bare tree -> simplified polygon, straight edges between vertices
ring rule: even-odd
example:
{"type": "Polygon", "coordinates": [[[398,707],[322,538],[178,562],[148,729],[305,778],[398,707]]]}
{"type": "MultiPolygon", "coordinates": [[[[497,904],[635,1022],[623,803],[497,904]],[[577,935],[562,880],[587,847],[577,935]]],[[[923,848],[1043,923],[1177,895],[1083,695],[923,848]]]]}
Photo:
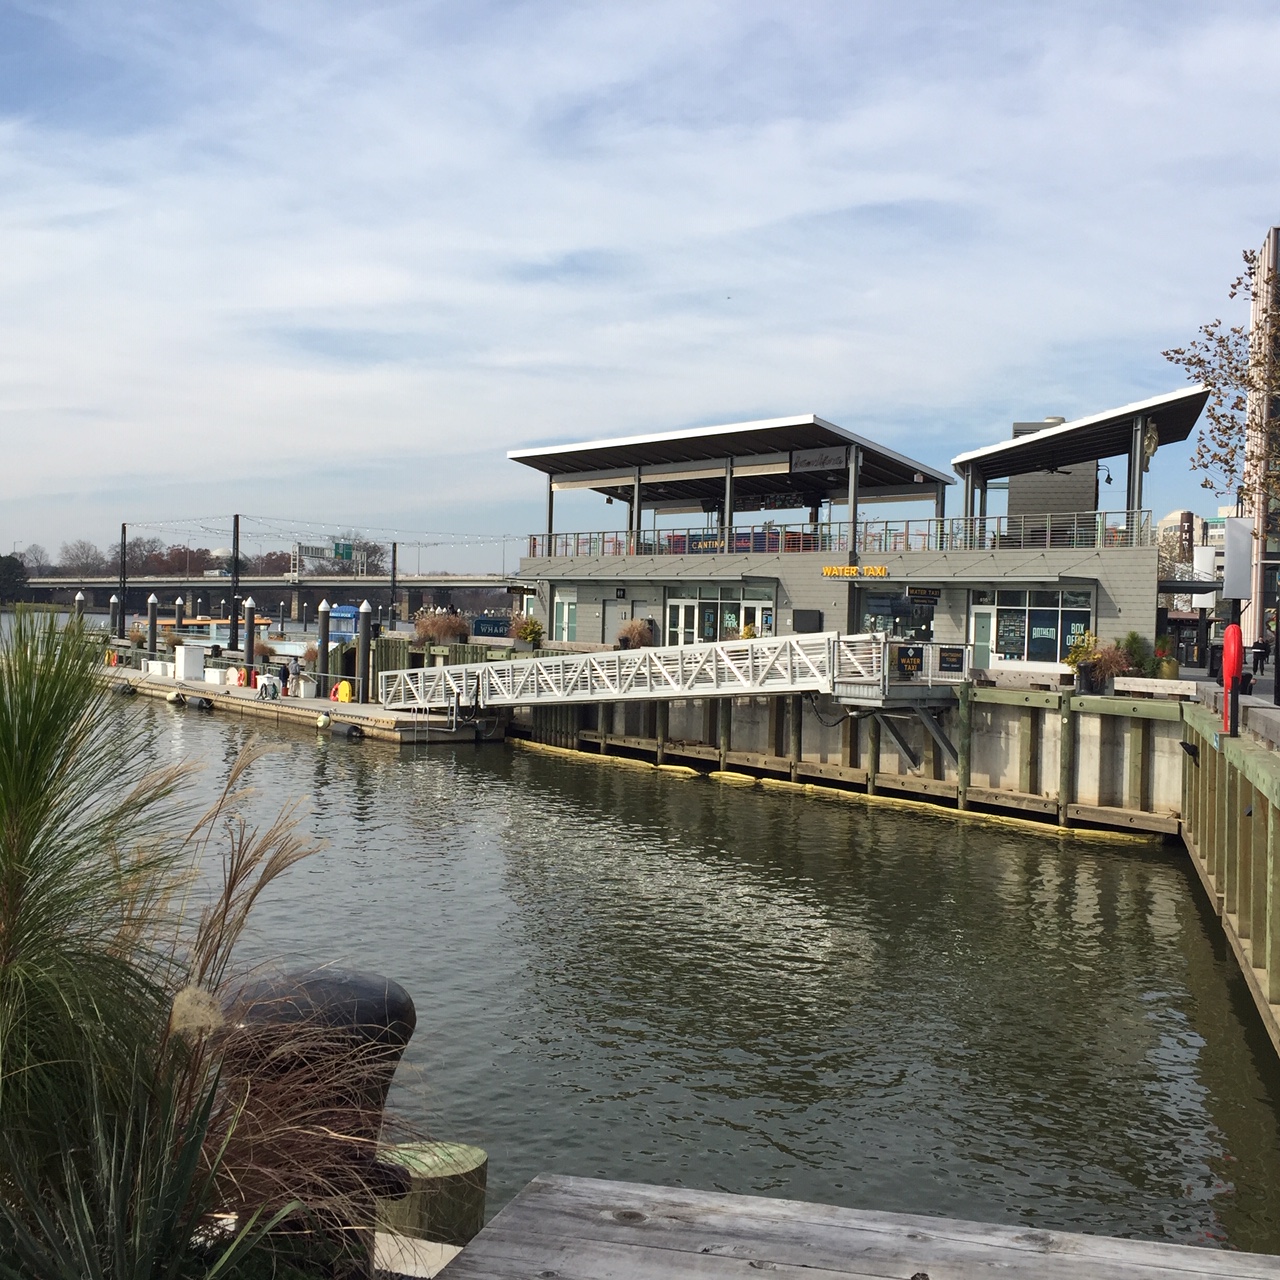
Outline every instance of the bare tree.
{"type": "Polygon", "coordinates": [[[18,556],[29,574],[42,574],[52,567],[52,562],[48,553],[42,545],[35,543],[30,543],[22,551],[18,552],[18,556]]]}
{"type": "Polygon", "coordinates": [[[1190,381],[1202,383],[1210,393],[1191,466],[1203,474],[1202,485],[1220,495],[1243,493],[1248,508],[1280,495],[1280,475],[1267,465],[1267,459],[1280,457],[1280,284],[1276,272],[1257,251],[1243,251],[1244,271],[1231,284],[1228,297],[1251,302],[1250,322],[1228,327],[1220,318],[1200,327],[1199,334],[1188,346],[1166,350],[1161,354],[1185,370],[1190,381]]]}
{"type": "Polygon", "coordinates": [[[87,540],[79,539],[61,545],[59,556],[59,568],[63,573],[82,576],[97,576],[107,571],[107,560],[97,546],[87,540]]]}
{"type": "Polygon", "coordinates": [[[166,549],[162,539],[137,536],[127,540],[125,548],[125,563],[127,573],[131,576],[162,572],[157,566],[157,558],[163,559],[166,549]]]}

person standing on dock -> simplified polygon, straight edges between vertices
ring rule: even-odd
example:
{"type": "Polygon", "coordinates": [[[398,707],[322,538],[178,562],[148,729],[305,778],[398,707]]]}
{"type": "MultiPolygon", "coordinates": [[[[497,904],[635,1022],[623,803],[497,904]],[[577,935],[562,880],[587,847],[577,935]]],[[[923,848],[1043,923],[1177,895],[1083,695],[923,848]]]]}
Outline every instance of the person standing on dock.
{"type": "Polygon", "coordinates": [[[298,658],[295,654],[288,663],[288,692],[289,696],[297,697],[301,696],[301,667],[298,658]]]}

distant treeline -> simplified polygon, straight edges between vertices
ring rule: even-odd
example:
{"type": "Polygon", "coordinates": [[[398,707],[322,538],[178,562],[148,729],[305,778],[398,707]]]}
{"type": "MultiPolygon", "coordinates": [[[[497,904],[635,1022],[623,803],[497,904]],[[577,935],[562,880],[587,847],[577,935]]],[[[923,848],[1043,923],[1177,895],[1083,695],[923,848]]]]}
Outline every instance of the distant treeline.
{"type": "MultiPolygon", "coordinates": [[[[158,538],[135,537],[125,542],[125,569],[129,577],[150,576],[198,577],[209,570],[230,569],[230,557],[217,555],[209,548],[184,545],[166,545],[158,538]]],[[[110,576],[119,571],[119,547],[103,549],[84,539],[61,544],[56,563],[40,544],[30,544],[15,554],[29,576],[63,576],[80,578],[110,576]]],[[[240,574],[271,576],[287,574],[291,568],[291,553],[275,550],[255,555],[241,555],[239,563],[240,574]]],[[[354,547],[365,554],[368,573],[386,573],[387,549],[380,544],[354,539],[354,547]]],[[[353,561],[334,560],[323,563],[323,570],[334,574],[353,573],[355,568],[353,561]]]]}

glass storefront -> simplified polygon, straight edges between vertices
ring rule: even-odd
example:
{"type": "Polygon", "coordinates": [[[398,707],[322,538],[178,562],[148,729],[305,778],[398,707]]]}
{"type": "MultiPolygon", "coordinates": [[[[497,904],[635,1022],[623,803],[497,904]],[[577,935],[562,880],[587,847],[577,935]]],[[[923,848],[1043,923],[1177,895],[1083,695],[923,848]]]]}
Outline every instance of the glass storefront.
{"type": "Polygon", "coordinates": [[[1093,592],[1090,588],[1071,589],[1018,589],[976,590],[971,593],[971,614],[975,619],[984,614],[982,631],[991,630],[990,653],[999,660],[1056,663],[1064,661],[1073,643],[1092,626],[1093,592]],[[987,621],[994,612],[994,628],[987,621]]]}
{"type": "Polygon", "coordinates": [[[669,597],[667,604],[667,644],[674,645],[773,636],[775,627],[775,593],[770,589],[711,584],[698,587],[695,592],[685,587],[686,595],[669,597]]]}

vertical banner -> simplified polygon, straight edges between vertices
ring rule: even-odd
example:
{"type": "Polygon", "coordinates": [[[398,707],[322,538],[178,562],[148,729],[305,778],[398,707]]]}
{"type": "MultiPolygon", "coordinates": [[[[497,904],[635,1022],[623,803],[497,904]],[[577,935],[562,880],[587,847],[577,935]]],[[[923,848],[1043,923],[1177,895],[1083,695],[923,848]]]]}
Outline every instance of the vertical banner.
{"type": "Polygon", "coordinates": [[[1254,547],[1253,524],[1251,519],[1237,517],[1225,519],[1224,569],[1222,594],[1225,599],[1247,600],[1251,598],[1252,588],[1252,567],[1254,547]]]}
{"type": "MultiPolygon", "coordinates": [[[[1194,546],[1193,551],[1193,569],[1195,578],[1203,580],[1215,578],[1216,568],[1216,548],[1209,546],[1194,546]]],[[[1216,592],[1210,591],[1205,593],[1192,596],[1191,605],[1192,609],[1214,609],[1217,599],[1216,592]]]]}

